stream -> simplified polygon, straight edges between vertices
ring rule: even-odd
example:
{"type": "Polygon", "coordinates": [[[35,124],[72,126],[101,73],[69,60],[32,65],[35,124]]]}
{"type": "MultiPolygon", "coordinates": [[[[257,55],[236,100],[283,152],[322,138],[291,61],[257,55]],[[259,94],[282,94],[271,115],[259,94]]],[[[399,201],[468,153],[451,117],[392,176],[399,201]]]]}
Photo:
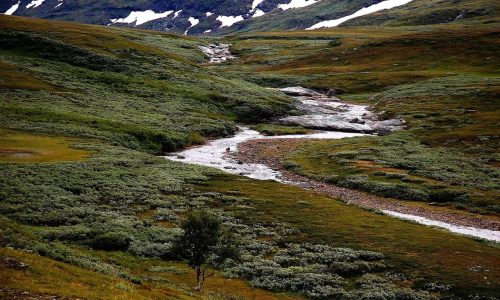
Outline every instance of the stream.
{"type": "MultiPolygon", "coordinates": [[[[277,122],[286,125],[298,125],[317,130],[309,134],[272,136],[265,136],[256,131],[240,125],[238,132],[232,137],[218,139],[210,141],[204,145],[169,154],[165,158],[174,161],[212,167],[234,174],[260,180],[273,180],[287,184],[300,185],[300,183],[285,180],[280,172],[263,164],[249,163],[235,160],[233,154],[238,151],[238,145],[246,141],[262,139],[336,139],[347,138],[371,134],[381,135],[403,129],[405,124],[403,120],[396,119],[380,120],[379,115],[371,111],[368,106],[348,104],[335,97],[322,94],[300,87],[291,87],[280,90],[296,99],[296,108],[303,114],[295,116],[289,116],[282,118],[277,122]]],[[[420,216],[400,213],[395,211],[383,210],[384,214],[396,218],[413,221],[420,224],[442,228],[460,234],[500,242],[500,231],[489,230],[452,224],[434,220],[420,216]]]]}

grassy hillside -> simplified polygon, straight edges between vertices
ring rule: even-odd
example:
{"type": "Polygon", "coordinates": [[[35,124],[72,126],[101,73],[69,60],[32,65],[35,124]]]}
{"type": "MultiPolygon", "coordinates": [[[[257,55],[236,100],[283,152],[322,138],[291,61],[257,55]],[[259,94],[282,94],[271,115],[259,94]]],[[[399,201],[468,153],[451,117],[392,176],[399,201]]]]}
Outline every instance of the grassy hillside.
{"type": "MultiPolygon", "coordinates": [[[[401,51],[394,50],[386,60],[372,53],[381,66],[377,74],[381,76],[373,86],[353,80],[352,74],[370,66],[360,56],[352,66],[355,70],[339,74],[337,65],[325,69],[325,60],[362,44],[369,44],[378,39],[371,49],[391,49],[412,30],[360,30],[308,33],[276,33],[231,39],[240,58],[236,63],[222,66],[203,66],[204,58],[195,46],[206,41],[166,34],[0,16],[0,172],[0,273],[1,297],[13,298],[25,295],[110,299],[154,299],[175,298],[230,299],[321,298],[362,299],[372,297],[379,299],[414,299],[492,297],[499,293],[498,245],[454,235],[447,232],[394,219],[307,191],[274,182],[265,182],[224,175],[213,169],[168,161],[150,154],[203,142],[205,138],[232,134],[236,122],[264,122],[290,111],[291,100],[281,94],[257,85],[280,86],[300,84],[318,88],[336,88],[352,101],[369,101],[395,115],[407,108],[392,100],[398,97],[398,83],[413,86],[415,96],[442,88],[419,90],[419,82],[450,86],[438,80],[448,80],[468,91],[462,81],[479,90],[477,101],[489,108],[488,97],[496,91],[490,66],[496,62],[494,56],[485,64],[471,51],[464,52],[467,59],[475,57],[460,81],[447,74],[463,70],[450,59],[450,70],[418,71],[416,62],[410,70],[389,72],[401,51]],[[182,220],[192,209],[209,209],[223,220],[224,227],[235,234],[241,259],[218,264],[216,275],[207,281],[207,288],[201,293],[193,291],[196,279],[185,262],[174,260],[171,250],[182,220]],[[402,76],[413,72],[421,76],[402,76]],[[337,73],[343,81],[334,80],[337,73]]],[[[408,132],[411,143],[424,143],[427,132],[440,133],[438,116],[429,114],[431,130],[421,133],[414,128],[408,132]]],[[[492,29],[478,29],[477,40],[486,54],[492,53],[492,29]]],[[[482,130],[487,127],[482,114],[472,114],[482,130]]],[[[433,40],[443,34],[442,29],[428,28],[433,40]]],[[[426,118],[416,117],[408,121],[415,128],[426,118]]],[[[460,141],[447,146],[462,152],[464,147],[460,141]]],[[[271,132],[298,129],[264,126],[271,132]]],[[[430,135],[427,147],[435,147],[439,140],[430,135]]],[[[496,145],[470,139],[473,146],[496,145]]],[[[433,51],[425,46],[421,55],[429,55],[433,51]]],[[[435,97],[437,105],[451,99],[435,97]]],[[[453,100],[462,98],[444,91],[453,100]]]]}
{"type": "Polygon", "coordinates": [[[135,149],[143,149],[153,152],[173,150],[195,143],[201,143],[207,137],[223,136],[233,133],[235,129],[234,121],[250,121],[257,118],[265,118],[285,113],[288,100],[278,94],[240,80],[229,80],[207,71],[197,65],[205,59],[196,47],[199,41],[170,35],[108,29],[83,25],[63,23],[53,26],[47,21],[17,18],[2,16],[0,20],[0,55],[2,67],[0,73],[2,93],[2,126],[6,128],[100,139],[135,149]]]}

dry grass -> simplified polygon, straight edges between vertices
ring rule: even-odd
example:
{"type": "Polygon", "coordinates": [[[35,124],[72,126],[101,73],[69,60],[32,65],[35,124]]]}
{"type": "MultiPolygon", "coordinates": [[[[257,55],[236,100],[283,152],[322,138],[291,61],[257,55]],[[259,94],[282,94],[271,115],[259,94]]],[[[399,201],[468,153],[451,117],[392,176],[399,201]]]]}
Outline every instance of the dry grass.
{"type": "Polygon", "coordinates": [[[29,133],[0,130],[0,161],[7,162],[23,163],[75,161],[87,158],[91,153],[87,151],[73,148],[71,146],[75,141],[62,137],[34,135],[29,133]]]}

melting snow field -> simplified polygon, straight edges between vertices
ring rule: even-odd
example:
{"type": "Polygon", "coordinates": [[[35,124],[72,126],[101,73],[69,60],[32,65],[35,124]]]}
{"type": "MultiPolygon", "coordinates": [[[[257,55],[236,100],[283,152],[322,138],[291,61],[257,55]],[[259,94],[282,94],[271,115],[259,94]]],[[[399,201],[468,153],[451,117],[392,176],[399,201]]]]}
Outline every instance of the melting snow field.
{"type": "MultiPolygon", "coordinates": [[[[190,26],[184,33],[184,35],[187,35],[189,30],[193,27],[199,24],[200,20],[193,17],[189,17],[188,21],[190,22],[190,26]]],[[[175,16],[174,17],[175,19],[175,16]]]]}
{"type": "Polygon", "coordinates": [[[361,9],[353,14],[337,19],[333,20],[323,21],[312,26],[305,30],[312,30],[322,28],[326,28],[335,27],[351,19],[370,14],[381,10],[390,9],[399,6],[404,5],[414,0],[387,0],[361,9]]]}
{"type": "Polygon", "coordinates": [[[418,216],[400,213],[392,211],[384,210],[383,209],[383,213],[391,216],[402,219],[415,221],[415,222],[429,226],[434,226],[446,229],[452,232],[464,235],[472,236],[477,237],[491,241],[500,242],[500,231],[496,231],[471,227],[461,226],[433,220],[418,216]]]}
{"type": "Polygon", "coordinates": [[[164,18],[168,16],[174,12],[175,11],[168,11],[161,13],[156,13],[152,10],[148,10],[144,11],[133,11],[125,18],[116,19],[112,19],[110,20],[113,24],[116,23],[125,23],[130,24],[135,22],[135,23],[134,27],[156,19],[164,18]]]}
{"type": "Polygon", "coordinates": [[[238,144],[246,141],[258,139],[272,139],[295,138],[322,139],[337,139],[349,137],[360,136],[361,134],[328,131],[301,135],[269,136],[265,136],[256,131],[243,127],[235,136],[211,141],[205,145],[178,152],[165,157],[170,160],[212,167],[225,171],[232,174],[241,175],[254,179],[265,180],[274,180],[282,182],[281,176],[280,172],[274,170],[262,164],[256,164],[240,163],[232,159],[228,154],[237,150],[238,144]]]}
{"type": "Polygon", "coordinates": [[[39,6],[45,2],[45,0],[33,0],[33,1],[29,3],[26,7],[27,8],[35,8],[39,6]]]}
{"type": "Polygon", "coordinates": [[[243,16],[239,15],[241,16],[219,16],[215,19],[222,23],[220,27],[220,28],[225,27],[230,27],[234,24],[236,23],[244,20],[243,16]]]}
{"type": "Polygon", "coordinates": [[[321,0],[292,0],[287,4],[279,4],[278,7],[279,8],[283,9],[281,10],[286,10],[294,8],[299,8],[308,6],[316,3],[320,1],[321,0]]]}
{"type": "Polygon", "coordinates": [[[19,1],[15,4],[4,13],[6,15],[11,15],[15,13],[19,7],[21,2],[22,1],[19,1]]]}

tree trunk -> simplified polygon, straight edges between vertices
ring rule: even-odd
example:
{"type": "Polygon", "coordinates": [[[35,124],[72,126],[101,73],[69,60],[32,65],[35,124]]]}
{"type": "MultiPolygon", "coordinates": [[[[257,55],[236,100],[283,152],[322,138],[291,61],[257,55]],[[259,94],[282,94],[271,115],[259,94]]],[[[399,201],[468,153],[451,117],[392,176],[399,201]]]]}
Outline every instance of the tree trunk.
{"type": "Polygon", "coordinates": [[[196,267],[195,269],[197,276],[197,287],[194,289],[197,291],[201,291],[202,287],[202,280],[201,267],[196,267]]]}

